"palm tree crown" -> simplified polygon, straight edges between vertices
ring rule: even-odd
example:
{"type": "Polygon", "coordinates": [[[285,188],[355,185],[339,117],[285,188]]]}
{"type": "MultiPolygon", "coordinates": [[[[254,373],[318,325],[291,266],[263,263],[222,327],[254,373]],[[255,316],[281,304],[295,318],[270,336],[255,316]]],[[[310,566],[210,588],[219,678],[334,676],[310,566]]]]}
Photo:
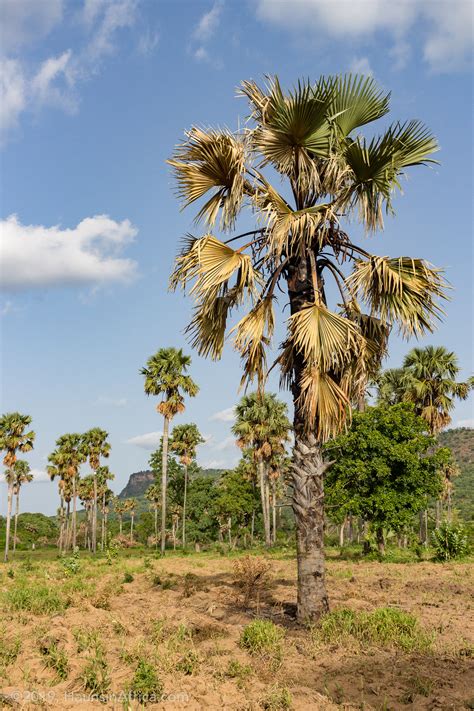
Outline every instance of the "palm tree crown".
{"type": "Polygon", "coordinates": [[[6,467],[10,468],[14,467],[16,460],[16,452],[19,451],[25,453],[32,450],[35,438],[35,433],[31,431],[24,432],[28,428],[32,421],[32,417],[16,412],[2,415],[0,419],[0,450],[5,451],[3,462],[6,467]]]}
{"type": "Polygon", "coordinates": [[[169,162],[175,171],[179,193],[185,206],[207,196],[196,217],[209,229],[232,230],[242,207],[249,206],[261,224],[256,229],[223,241],[207,231],[203,237],[187,236],[171,279],[171,288],[193,284],[191,291],[197,304],[188,331],[200,354],[221,357],[228,317],[234,308],[245,305],[246,315],[233,327],[234,345],[243,358],[244,380],[264,381],[267,371],[267,352],[274,329],[274,305],[279,283],[286,282],[290,305],[287,334],[277,360],[282,370],[282,382],[291,388],[300,424],[323,440],[339,431],[350,413],[350,400],[359,396],[383,355],[390,326],[395,321],[406,336],[431,330],[441,312],[435,298],[444,296],[444,282],[439,271],[419,258],[374,256],[352,241],[340,225],[343,218],[355,212],[368,231],[383,227],[383,209],[392,213],[392,198],[406,167],[432,162],[431,155],[437,148],[436,140],[419,121],[396,122],[380,135],[368,140],[358,133],[359,128],[384,116],[389,110],[389,97],[369,78],[350,75],[320,78],[314,85],[304,80],[285,95],[276,77],[262,89],[253,81],[243,82],[240,92],[250,103],[249,123],[240,131],[191,129],[169,162]],[[328,309],[325,280],[332,277],[342,302],[337,310],[328,309]],[[273,167],[286,181],[287,187],[280,193],[261,170],[273,167]],[[343,273],[346,263],[352,264],[352,273],[343,273]]]}
{"type": "Polygon", "coordinates": [[[171,419],[184,409],[184,398],[182,392],[192,397],[197,395],[199,388],[186,372],[191,363],[191,358],[183,354],[182,350],[170,347],[161,349],[149,358],[145,367],[141,369],[141,373],[145,378],[144,388],[147,395],[162,396],[162,402],[156,407],[159,413],[171,419]]]}
{"type": "Polygon", "coordinates": [[[182,464],[189,465],[196,456],[196,449],[198,445],[205,442],[195,423],[176,425],[172,433],[172,438],[170,442],[170,449],[179,457],[182,464]]]}

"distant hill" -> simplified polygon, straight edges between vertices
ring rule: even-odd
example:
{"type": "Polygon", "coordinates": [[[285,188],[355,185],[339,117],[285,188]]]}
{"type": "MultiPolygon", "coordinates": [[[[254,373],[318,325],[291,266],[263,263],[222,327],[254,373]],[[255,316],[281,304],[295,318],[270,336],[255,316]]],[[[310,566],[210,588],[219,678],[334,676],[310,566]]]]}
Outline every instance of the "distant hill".
{"type": "MultiPolygon", "coordinates": [[[[127,484],[122,491],[118,494],[118,498],[124,499],[127,498],[136,498],[138,499],[144,496],[146,490],[154,481],[154,474],[152,470],[144,470],[138,472],[132,473],[127,484]]],[[[216,469],[200,469],[200,475],[204,476],[208,476],[212,478],[217,478],[222,474],[224,470],[216,469]]]]}
{"type": "Polygon", "coordinates": [[[468,521],[474,521],[474,429],[470,428],[457,428],[444,431],[439,436],[439,441],[442,446],[449,447],[452,451],[455,459],[461,471],[460,475],[454,480],[453,503],[455,508],[458,509],[463,520],[468,521]]]}

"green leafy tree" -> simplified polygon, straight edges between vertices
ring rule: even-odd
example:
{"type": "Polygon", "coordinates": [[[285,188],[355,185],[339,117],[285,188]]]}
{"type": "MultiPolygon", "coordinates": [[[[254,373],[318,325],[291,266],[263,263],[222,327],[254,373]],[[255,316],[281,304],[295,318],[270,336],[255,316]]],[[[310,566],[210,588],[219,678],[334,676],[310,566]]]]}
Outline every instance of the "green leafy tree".
{"type": "Polygon", "coordinates": [[[191,283],[196,308],[187,332],[201,355],[220,358],[230,313],[240,307],[246,311],[233,330],[234,343],[243,358],[244,380],[264,382],[267,372],[267,353],[275,325],[275,297],[279,289],[287,293],[290,308],[287,333],[277,360],[293,398],[295,443],[291,472],[297,543],[299,621],[315,620],[328,609],[324,560],[324,475],[327,468],[322,449],[324,442],[341,431],[351,413],[351,403],[362,399],[368,382],[378,370],[392,323],[398,324],[405,336],[418,335],[430,330],[440,314],[437,299],[445,294],[441,272],[420,259],[382,257],[371,254],[352,240],[344,226],[352,216],[358,217],[368,232],[383,228],[383,211],[393,212],[393,196],[407,167],[431,162],[438,143],[420,121],[395,122],[370,139],[359,130],[389,113],[389,97],[372,78],[350,75],[322,77],[316,83],[302,79],[292,91],[285,92],[275,76],[263,89],[251,80],[243,82],[240,92],[250,104],[249,121],[239,130],[191,128],[169,162],[175,172],[179,194],[186,207],[201,199],[196,218],[204,223],[204,237],[188,236],[177,259],[170,287],[186,287],[191,283]],[[257,220],[255,229],[235,235],[235,223],[243,208],[248,208],[257,220]],[[225,242],[211,233],[217,228],[234,233],[225,242]],[[270,180],[276,172],[284,184],[281,193],[270,180]],[[329,297],[335,292],[325,284],[332,279],[337,294],[330,309],[329,297]]]}
{"type": "Polygon", "coordinates": [[[370,522],[375,532],[380,553],[384,553],[385,540],[384,531],[388,529],[399,531],[409,524],[413,515],[426,505],[427,498],[438,494],[442,486],[441,478],[437,474],[438,458],[445,453],[427,454],[433,444],[433,439],[427,432],[426,422],[414,412],[413,406],[407,403],[390,406],[379,406],[370,408],[364,413],[354,413],[351,427],[346,434],[342,434],[326,445],[326,453],[334,462],[326,477],[326,494],[329,510],[339,508],[346,512],[350,511],[370,522]]]}
{"type": "Polygon", "coordinates": [[[93,474],[94,488],[94,496],[92,514],[92,551],[95,553],[97,549],[97,523],[98,501],[98,471],[100,467],[100,461],[102,457],[109,457],[111,446],[108,440],[108,432],[96,426],[84,434],[83,441],[93,474]]]}
{"type": "Polygon", "coordinates": [[[200,542],[206,542],[216,540],[218,532],[218,522],[216,508],[216,500],[218,491],[212,478],[207,476],[197,476],[190,479],[188,493],[188,539],[200,542]]]}
{"type": "Polygon", "coordinates": [[[289,439],[289,434],[291,426],[287,416],[287,408],[286,404],[278,400],[275,394],[257,392],[244,396],[235,408],[236,416],[232,431],[237,438],[237,444],[243,449],[250,450],[258,469],[265,537],[265,544],[270,547],[272,540],[270,514],[270,499],[269,466],[272,457],[285,453],[285,446],[289,439]]]}
{"type": "Polygon", "coordinates": [[[7,492],[7,509],[6,532],[4,560],[8,562],[11,518],[13,495],[15,465],[17,460],[17,452],[25,453],[32,450],[35,438],[35,433],[26,429],[31,425],[32,419],[30,416],[15,412],[2,415],[0,419],[0,450],[4,452],[3,463],[7,470],[11,472],[7,492]]]}
{"type": "Polygon", "coordinates": [[[195,423],[174,426],[170,443],[170,449],[178,456],[184,471],[184,483],[182,513],[182,544],[184,549],[186,543],[186,510],[187,498],[188,476],[188,469],[190,465],[196,457],[196,450],[198,445],[205,442],[195,423]]]}
{"type": "Polygon", "coordinates": [[[229,535],[234,529],[235,535],[234,546],[241,531],[248,528],[251,522],[252,516],[258,503],[258,496],[252,481],[242,476],[241,471],[238,469],[226,471],[219,480],[217,486],[217,493],[214,508],[221,519],[229,521],[229,535]]]}
{"type": "Polygon", "coordinates": [[[170,348],[162,348],[149,358],[145,367],[140,370],[145,379],[144,388],[147,395],[157,396],[163,398],[157,407],[157,411],[163,415],[164,420],[162,444],[162,496],[161,507],[162,511],[161,534],[161,552],[164,556],[166,544],[166,505],[167,483],[168,450],[169,438],[169,423],[177,414],[184,411],[184,394],[193,397],[197,395],[199,388],[186,372],[191,364],[191,358],[183,354],[182,349],[170,348]]]}

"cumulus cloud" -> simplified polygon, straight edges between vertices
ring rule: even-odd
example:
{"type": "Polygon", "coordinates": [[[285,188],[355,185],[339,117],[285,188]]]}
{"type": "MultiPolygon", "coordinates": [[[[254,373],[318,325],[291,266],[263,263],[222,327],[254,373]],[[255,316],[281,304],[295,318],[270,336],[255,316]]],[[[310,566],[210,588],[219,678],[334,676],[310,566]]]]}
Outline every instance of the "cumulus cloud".
{"type": "Polygon", "coordinates": [[[234,406],[215,413],[210,417],[210,421],[231,422],[235,420],[235,408],[234,406]]]}
{"type": "Polygon", "coordinates": [[[236,443],[235,437],[229,436],[223,440],[216,443],[212,445],[212,449],[219,452],[229,450],[238,449],[236,443]]]}
{"type": "Polygon", "coordinates": [[[350,72],[360,74],[368,75],[373,76],[373,71],[370,65],[370,63],[367,57],[355,57],[352,61],[349,68],[350,72]]]}
{"type": "Polygon", "coordinates": [[[419,24],[414,35],[417,44],[421,44],[424,58],[432,70],[443,72],[455,70],[464,64],[472,49],[473,34],[472,29],[472,5],[470,0],[439,0],[435,1],[419,0],[339,0],[291,0],[256,0],[257,15],[260,19],[294,31],[318,32],[318,37],[326,35],[330,38],[342,39],[346,38],[361,42],[376,33],[385,32],[391,35],[394,43],[393,54],[395,62],[400,67],[406,60],[408,51],[406,37],[414,29],[415,23],[419,24]]]}
{"type": "Polygon", "coordinates": [[[222,0],[217,0],[214,4],[211,10],[202,15],[193,33],[193,38],[200,42],[206,42],[210,40],[217,30],[219,25],[223,6],[222,0]]]}
{"type": "Polygon", "coordinates": [[[133,240],[138,230],[127,220],[116,222],[106,215],[84,218],[75,228],[47,227],[40,225],[23,225],[14,214],[5,219],[0,221],[0,286],[5,289],[18,290],[42,287],[81,285],[101,286],[114,282],[127,282],[135,277],[137,269],[136,261],[120,257],[120,252],[133,240]]]}
{"type": "Polygon", "coordinates": [[[76,52],[67,47],[57,55],[47,57],[38,63],[29,62],[25,57],[16,56],[23,45],[30,44],[33,37],[37,40],[49,32],[62,18],[62,0],[4,0],[1,8],[3,31],[0,64],[0,143],[4,144],[18,124],[20,116],[26,112],[36,112],[48,106],[71,113],[77,109],[79,102],[79,85],[88,80],[100,71],[103,59],[117,51],[117,39],[119,32],[134,25],[137,13],[137,0],[87,0],[79,15],[81,25],[85,33],[85,39],[76,52]]]}
{"type": "Polygon", "coordinates": [[[162,435],[162,431],[156,431],[135,436],[126,440],[126,444],[131,444],[139,447],[146,450],[152,451],[157,449],[160,445],[162,435]]]}

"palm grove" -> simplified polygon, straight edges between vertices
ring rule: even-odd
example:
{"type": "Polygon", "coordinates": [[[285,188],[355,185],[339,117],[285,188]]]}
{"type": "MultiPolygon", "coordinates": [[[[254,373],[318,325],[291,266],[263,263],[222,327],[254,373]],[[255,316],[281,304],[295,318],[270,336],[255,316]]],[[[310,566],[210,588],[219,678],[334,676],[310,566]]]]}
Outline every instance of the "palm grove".
{"type": "MultiPolygon", "coordinates": [[[[196,221],[204,223],[203,237],[186,236],[171,278],[171,289],[188,288],[194,300],[193,318],[185,331],[199,354],[219,360],[228,331],[242,358],[242,386],[254,385],[256,391],[245,395],[236,407],[232,431],[242,452],[241,462],[214,484],[196,474],[196,449],[204,440],[195,424],[170,425],[185,409],[186,398],[197,396],[199,388],[189,374],[191,359],[177,348],[160,348],[142,367],[145,394],[159,399],[156,409],[163,419],[161,448],[150,459],[157,481],[145,493],[153,515],[154,543],[164,554],[171,524],[171,540],[186,545],[188,518],[200,519],[194,526],[217,526],[219,536],[235,543],[240,532],[252,542],[257,519],[267,547],[275,543],[282,508],[291,504],[296,532],[298,579],[298,620],[314,620],[328,609],[324,567],[325,479],[327,492],[326,516],[342,527],[357,517],[367,538],[367,523],[371,524],[382,552],[388,528],[406,537],[411,515],[427,508],[430,497],[439,502],[439,512],[448,499],[454,467],[449,452],[435,449],[437,432],[448,423],[455,398],[466,398],[473,382],[459,383],[456,356],[445,349],[415,349],[407,355],[403,368],[380,373],[391,330],[396,326],[405,338],[429,333],[442,313],[437,301],[445,297],[446,286],[440,270],[419,258],[375,256],[354,242],[345,230],[351,216],[359,219],[368,233],[383,229],[383,211],[392,212],[392,198],[407,167],[431,163],[437,141],[419,121],[398,122],[369,140],[358,130],[388,114],[389,98],[371,78],[348,76],[301,82],[286,94],[275,77],[263,88],[245,81],[239,92],[250,103],[248,122],[237,131],[191,128],[169,162],[174,170],[179,195],[185,206],[200,200],[196,221]],[[268,373],[274,366],[280,369],[281,385],[289,389],[294,404],[293,423],[288,420],[286,405],[264,389],[268,373]],[[277,317],[289,303],[286,335],[272,363],[271,344],[277,317]],[[255,217],[255,229],[237,233],[237,219],[245,208],[255,217]],[[378,407],[366,409],[366,392],[374,384],[377,388],[378,407]],[[240,319],[229,329],[228,318],[240,309],[240,319]],[[226,240],[215,237],[216,230],[232,234],[226,240]],[[268,180],[277,174],[279,190],[268,180]],[[292,457],[287,453],[293,437],[292,457]]],[[[62,435],[49,459],[48,473],[59,485],[60,551],[77,546],[77,500],[81,500],[86,514],[85,545],[95,552],[98,546],[98,513],[101,519],[101,548],[106,547],[109,506],[113,503],[121,535],[124,515],[129,516],[132,543],[136,503],[114,499],[107,483],[114,477],[102,461],[111,452],[107,432],[96,427],[86,433],[62,435]],[[92,473],[80,479],[79,470],[88,464],[92,473]]],[[[7,554],[12,501],[29,471],[15,455],[33,448],[34,433],[26,431],[32,419],[15,413],[2,417],[0,434],[8,481],[7,554]]]]}

